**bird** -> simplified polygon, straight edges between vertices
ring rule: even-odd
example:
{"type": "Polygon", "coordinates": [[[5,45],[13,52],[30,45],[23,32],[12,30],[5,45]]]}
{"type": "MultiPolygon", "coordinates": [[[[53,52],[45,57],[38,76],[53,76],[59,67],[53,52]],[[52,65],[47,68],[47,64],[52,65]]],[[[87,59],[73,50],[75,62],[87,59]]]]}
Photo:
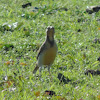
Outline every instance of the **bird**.
{"type": "Polygon", "coordinates": [[[35,67],[33,71],[33,74],[35,74],[39,68],[39,74],[41,77],[41,72],[42,66],[44,66],[48,67],[48,71],[51,76],[50,69],[50,67],[53,63],[57,54],[57,49],[58,51],[57,45],[54,38],[55,30],[53,26],[48,26],[46,30],[46,38],[44,42],[39,49],[37,57],[37,62],[35,67]]]}

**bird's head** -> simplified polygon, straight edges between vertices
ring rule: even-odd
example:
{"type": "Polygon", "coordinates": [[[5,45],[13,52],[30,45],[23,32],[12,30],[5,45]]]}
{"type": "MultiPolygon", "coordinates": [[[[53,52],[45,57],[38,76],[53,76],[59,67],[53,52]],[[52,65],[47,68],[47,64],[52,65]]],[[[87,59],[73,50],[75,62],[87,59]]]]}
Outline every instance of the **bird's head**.
{"type": "Polygon", "coordinates": [[[47,36],[50,40],[50,41],[54,40],[54,36],[55,30],[53,26],[48,26],[46,30],[47,36]]]}

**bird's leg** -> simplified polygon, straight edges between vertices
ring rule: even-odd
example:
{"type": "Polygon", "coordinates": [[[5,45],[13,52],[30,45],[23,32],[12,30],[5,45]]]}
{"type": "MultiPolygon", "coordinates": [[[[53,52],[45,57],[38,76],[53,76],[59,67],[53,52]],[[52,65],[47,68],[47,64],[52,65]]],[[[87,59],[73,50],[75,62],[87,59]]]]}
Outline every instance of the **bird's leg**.
{"type": "Polygon", "coordinates": [[[49,77],[50,75],[50,79],[52,82],[53,79],[50,72],[50,64],[48,67],[49,77]]]}
{"type": "Polygon", "coordinates": [[[50,70],[50,66],[49,64],[48,69],[49,75],[51,76],[50,70]]]}

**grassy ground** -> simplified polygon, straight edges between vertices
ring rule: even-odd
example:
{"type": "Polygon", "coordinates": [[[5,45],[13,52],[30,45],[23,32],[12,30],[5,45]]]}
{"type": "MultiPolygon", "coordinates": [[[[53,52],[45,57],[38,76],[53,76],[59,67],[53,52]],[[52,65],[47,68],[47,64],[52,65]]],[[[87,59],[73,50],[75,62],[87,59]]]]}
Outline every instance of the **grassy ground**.
{"type": "Polygon", "coordinates": [[[100,2],[99,0],[66,0],[58,0],[60,1],[54,0],[23,0],[0,0],[0,81],[0,100],[45,100],[49,99],[48,96],[45,96],[44,93],[45,90],[51,90],[56,92],[56,96],[51,97],[51,100],[100,100],[100,75],[91,75],[93,74],[85,75],[84,73],[87,69],[100,70],[100,62],[96,60],[100,57],[100,41],[96,42],[93,40],[100,39],[100,21],[96,21],[100,18],[100,11],[95,13],[91,14],[86,13],[86,8],[90,6],[97,6],[100,2]],[[40,81],[37,77],[33,76],[32,72],[35,66],[36,62],[36,58],[38,49],[45,39],[45,35],[46,35],[45,31],[46,27],[51,25],[54,26],[56,31],[55,36],[56,41],[58,46],[58,53],[55,61],[51,68],[51,71],[53,79],[51,82],[49,76],[47,69],[42,70],[42,77],[40,81]],[[62,73],[66,77],[67,77],[71,80],[68,84],[61,83],[57,77],[58,73],[62,73]],[[32,2],[32,6],[27,7],[22,9],[22,5],[29,2],[32,2]],[[65,68],[60,70],[60,67],[65,68]]]}

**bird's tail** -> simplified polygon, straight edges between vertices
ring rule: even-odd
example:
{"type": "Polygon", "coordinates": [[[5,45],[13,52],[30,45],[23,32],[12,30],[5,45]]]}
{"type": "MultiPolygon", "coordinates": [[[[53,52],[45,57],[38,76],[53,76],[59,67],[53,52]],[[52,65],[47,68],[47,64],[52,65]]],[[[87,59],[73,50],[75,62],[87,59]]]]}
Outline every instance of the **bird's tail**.
{"type": "Polygon", "coordinates": [[[37,64],[36,65],[33,71],[33,74],[35,74],[39,68],[37,64]]]}

